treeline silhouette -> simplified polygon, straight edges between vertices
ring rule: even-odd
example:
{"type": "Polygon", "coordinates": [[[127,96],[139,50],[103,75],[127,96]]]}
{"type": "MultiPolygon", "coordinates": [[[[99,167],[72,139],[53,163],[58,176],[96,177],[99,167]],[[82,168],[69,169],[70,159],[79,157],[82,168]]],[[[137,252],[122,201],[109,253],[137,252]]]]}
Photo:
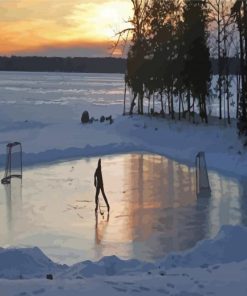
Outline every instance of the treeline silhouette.
{"type": "Polygon", "coordinates": [[[126,60],[122,58],[113,58],[109,57],[105,58],[98,58],[76,57],[68,57],[64,58],[60,57],[48,57],[28,56],[24,57],[18,56],[12,56],[10,57],[0,57],[0,71],[28,71],[51,72],[71,72],[94,73],[125,73],[126,65],[126,60]]]}
{"type": "MultiPolygon", "coordinates": [[[[126,71],[126,59],[122,58],[99,58],[77,57],[68,57],[64,58],[60,57],[45,57],[29,56],[25,57],[15,56],[9,57],[0,57],[0,71],[32,71],[43,72],[65,72],[88,73],[120,73],[124,74],[126,71]]],[[[229,58],[229,74],[235,75],[239,73],[240,69],[240,63],[239,59],[235,58],[229,58]]],[[[218,74],[218,63],[217,59],[211,59],[212,67],[212,72],[214,75],[218,74]]]]}

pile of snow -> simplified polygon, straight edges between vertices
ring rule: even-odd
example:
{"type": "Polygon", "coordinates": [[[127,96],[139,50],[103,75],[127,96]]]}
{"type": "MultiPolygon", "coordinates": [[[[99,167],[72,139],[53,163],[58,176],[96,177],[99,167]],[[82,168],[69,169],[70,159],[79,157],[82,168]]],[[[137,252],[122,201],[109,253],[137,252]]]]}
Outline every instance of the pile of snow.
{"type": "Polygon", "coordinates": [[[148,263],[139,261],[134,259],[130,260],[122,260],[115,256],[104,257],[97,262],[86,261],[75,264],[70,267],[66,265],[60,265],[53,262],[47,257],[43,253],[39,248],[7,249],[0,249],[0,278],[12,279],[27,278],[45,278],[46,274],[50,273],[54,275],[58,278],[66,278],[70,279],[83,278],[89,278],[95,276],[115,276],[141,274],[160,268],[166,270],[179,267],[190,268],[206,268],[210,265],[236,263],[247,260],[247,228],[242,226],[232,226],[228,225],[222,227],[218,234],[214,239],[201,241],[192,249],[184,252],[176,253],[171,253],[162,260],[155,263],[148,263]]]}
{"type": "Polygon", "coordinates": [[[66,278],[91,277],[97,275],[105,275],[107,276],[120,275],[138,273],[142,272],[146,272],[155,267],[155,265],[151,263],[147,263],[139,261],[134,259],[130,260],[122,260],[115,256],[106,256],[97,262],[87,261],[75,264],[69,268],[66,272],[62,274],[62,277],[66,278]]]}
{"type": "MultiPolygon", "coordinates": [[[[97,146],[85,145],[85,147],[80,148],[74,147],[70,147],[62,150],[54,148],[55,149],[50,149],[46,151],[35,153],[27,153],[23,152],[22,157],[23,155],[23,161],[24,165],[29,165],[52,162],[59,160],[66,160],[72,158],[91,157],[103,155],[115,154],[123,152],[126,153],[136,151],[142,151],[144,147],[129,143],[111,143],[105,145],[97,146]]],[[[6,154],[0,154],[0,168],[4,166],[6,161],[6,154]]]]}
{"type": "Polygon", "coordinates": [[[179,253],[172,253],[167,256],[159,262],[160,267],[167,269],[171,268],[182,267],[206,267],[210,265],[219,264],[224,264],[243,261],[247,259],[247,228],[239,225],[235,226],[231,225],[225,225],[221,227],[219,232],[214,239],[206,240],[201,241],[197,243],[195,247],[187,251],[179,253]]]}
{"type": "Polygon", "coordinates": [[[22,248],[18,249],[14,248],[5,249],[1,248],[0,251],[0,278],[12,279],[29,278],[38,278],[40,277],[45,278],[46,274],[61,271],[67,268],[67,265],[60,265],[52,262],[39,248],[36,247],[32,248],[22,248]]]}

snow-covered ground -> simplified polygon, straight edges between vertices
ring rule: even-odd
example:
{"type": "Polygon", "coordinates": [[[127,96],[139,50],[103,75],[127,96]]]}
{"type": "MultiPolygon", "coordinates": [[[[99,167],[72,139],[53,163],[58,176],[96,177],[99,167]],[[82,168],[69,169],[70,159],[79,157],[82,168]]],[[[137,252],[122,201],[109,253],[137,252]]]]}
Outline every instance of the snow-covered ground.
{"type": "MultiPolygon", "coordinates": [[[[146,117],[128,116],[122,117],[123,83],[122,75],[35,73],[13,73],[1,72],[0,77],[0,165],[3,169],[5,161],[5,145],[9,142],[22,141],[24,153],[23,158],[25,166],[65,159],[140,151],[156,153],[190,165],[194,164],[196,154],[200,151],[205,151],[208,168],[246,179],[247,175],[247,157],[245,149],[238,137],[234,121],[229,128],[224,124],[218,126],[213,122],[208,125],[200,124],[193,125],[189,123],[146,117]],[[82,126],[80,122],[81,113],[87,109],[92,117],[98,118],[102,115],[113,115],[114,124],[96,122],[82,126]]],[[[109,295],[142,293],[148,295],[190,295],[194,296],[205,295],[246,295],[247,289],[245,278],[247,266],[245,254],[247,233],[245,228],[238,226],[225,226],[214,241],[200,243],[195,249],[173,257],[169,256],[152,267],[136,261],[125,264],[114,257],[106,258],[95,264],[89,262],[69,267],[59,267],[48,261],[38,249],[26,251],[23,259],[23,251],[0,250],[0,256],[0,295],[79,295],[83,293],[89,295],[109,295]],[[54,273],[55,281],[33,278],[37,275],[43,278],[46,273],[54,273]],[[14,278],[25,278],[12,280],[4,279],[14,274],[14,278]],[[65,269],[58,272],[56,268],[65,269]],[[88,273],[94,276],[87,278],[88,273]]]]}

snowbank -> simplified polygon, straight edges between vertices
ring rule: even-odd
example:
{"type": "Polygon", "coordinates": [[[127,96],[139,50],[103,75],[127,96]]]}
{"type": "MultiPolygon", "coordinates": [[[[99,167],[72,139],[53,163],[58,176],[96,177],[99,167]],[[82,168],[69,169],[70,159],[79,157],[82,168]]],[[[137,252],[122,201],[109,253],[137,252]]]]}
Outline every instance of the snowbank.
{"type": "Polygon", "coordinates": [[[222,227],[214,239],[201,241],[193,249],[183,252],[170,254],[163,259],[155,263],[148,263],[139,261],[134,259],[130,260],[122,260],[115,256],[104,257],[97,262],[85,261],[70,266],[56,264],[43,254],[41,250],[37,248],[15,249],[0,249],[0,278],[14,279],[25,278],[45,278],[46,274],[50,273],[55,274],[57,278],[88,278],[96,276],[113,276],[143,274],[158,269],[167,270],[177,268],[205,268],[217,264],[225,264],[241,262],[247,260],[247,228],[242,226],[227,226],[222,227]]]}
{"type": "Polygon", "coordinates": [[[160,295],[193,296],[216,295],[233,296],[231,295],[245,296],[247,289],[246,277],[247,263],[247,228],[240,226],[223,226],[214,239],[201,241],[192,249],[185,252],[171,254],[155,264],[147,263],[136,260],[122,260],[114,256],[105,257],[97,262],[86,261],[69,266],[62,266],[54,263],[37,248],[29,249],[0,249],[0,296],[32,295],[55,296],[71,296],[88,295],[92,296],[101,295],[113,296],[118,295],[134,295],[138,294],[155,296],[160,295]],[[53,273],[53,280],[46,280],[46,273],[53,273]]]}
{"type": "Polygon", "coordinates": [[[247,259],[247,228],[242,226],[223,225],[219,232],[214,239],[206,240],[201,241],[197,243],[195,247],[188,251],[181,253],[172,253],[159,262],[159,266],[166,269],[178,267],[207,267],[210,265],[219,264],[223,264],[243,261],[247,259]]]}
{"type": "Polygon", "coordinates": [[[14,279],[27,278],[45,277],[46,274],[61,271],[65,269],[67,265],[60,265],[53,262],[38,248],[34,247],[35,248],[7,249],[0,249],[0,278],[14,279]]]}
{"type": "Polygon", "coordinates": [[[122,260],[115,256],[108,256],[103,258],[97,262],[85,261],[74,265],[69,268],[66,272],[61,275],[63,278],[88,277],[92,277],[97,275],[106,276],[122,275],[138,273],[148,271],[154,268],[154,264],[142,262],[138,260],[133,259],[129,260],[122,260]]]}

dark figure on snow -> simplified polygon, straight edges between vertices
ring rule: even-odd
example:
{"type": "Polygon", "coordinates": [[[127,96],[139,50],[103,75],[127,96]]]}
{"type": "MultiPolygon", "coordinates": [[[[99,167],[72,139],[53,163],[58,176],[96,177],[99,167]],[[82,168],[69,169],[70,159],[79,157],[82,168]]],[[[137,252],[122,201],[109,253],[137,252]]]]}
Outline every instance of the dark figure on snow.
{"type": "Polygon", "coordinates": [[[109,213],[110,207],[107,198],[104,191],[103,179],[102,175],[101,166],[101,159],[99,159],[98,162],[98,166],[95,172],[94,177],[94,184],[96,188],[95,202],[96,204],[95,212],[99,211],[98,210],[99,198],[100,189],[101,190],[103,197],[107,206],[108,211],[109,213]]]}

